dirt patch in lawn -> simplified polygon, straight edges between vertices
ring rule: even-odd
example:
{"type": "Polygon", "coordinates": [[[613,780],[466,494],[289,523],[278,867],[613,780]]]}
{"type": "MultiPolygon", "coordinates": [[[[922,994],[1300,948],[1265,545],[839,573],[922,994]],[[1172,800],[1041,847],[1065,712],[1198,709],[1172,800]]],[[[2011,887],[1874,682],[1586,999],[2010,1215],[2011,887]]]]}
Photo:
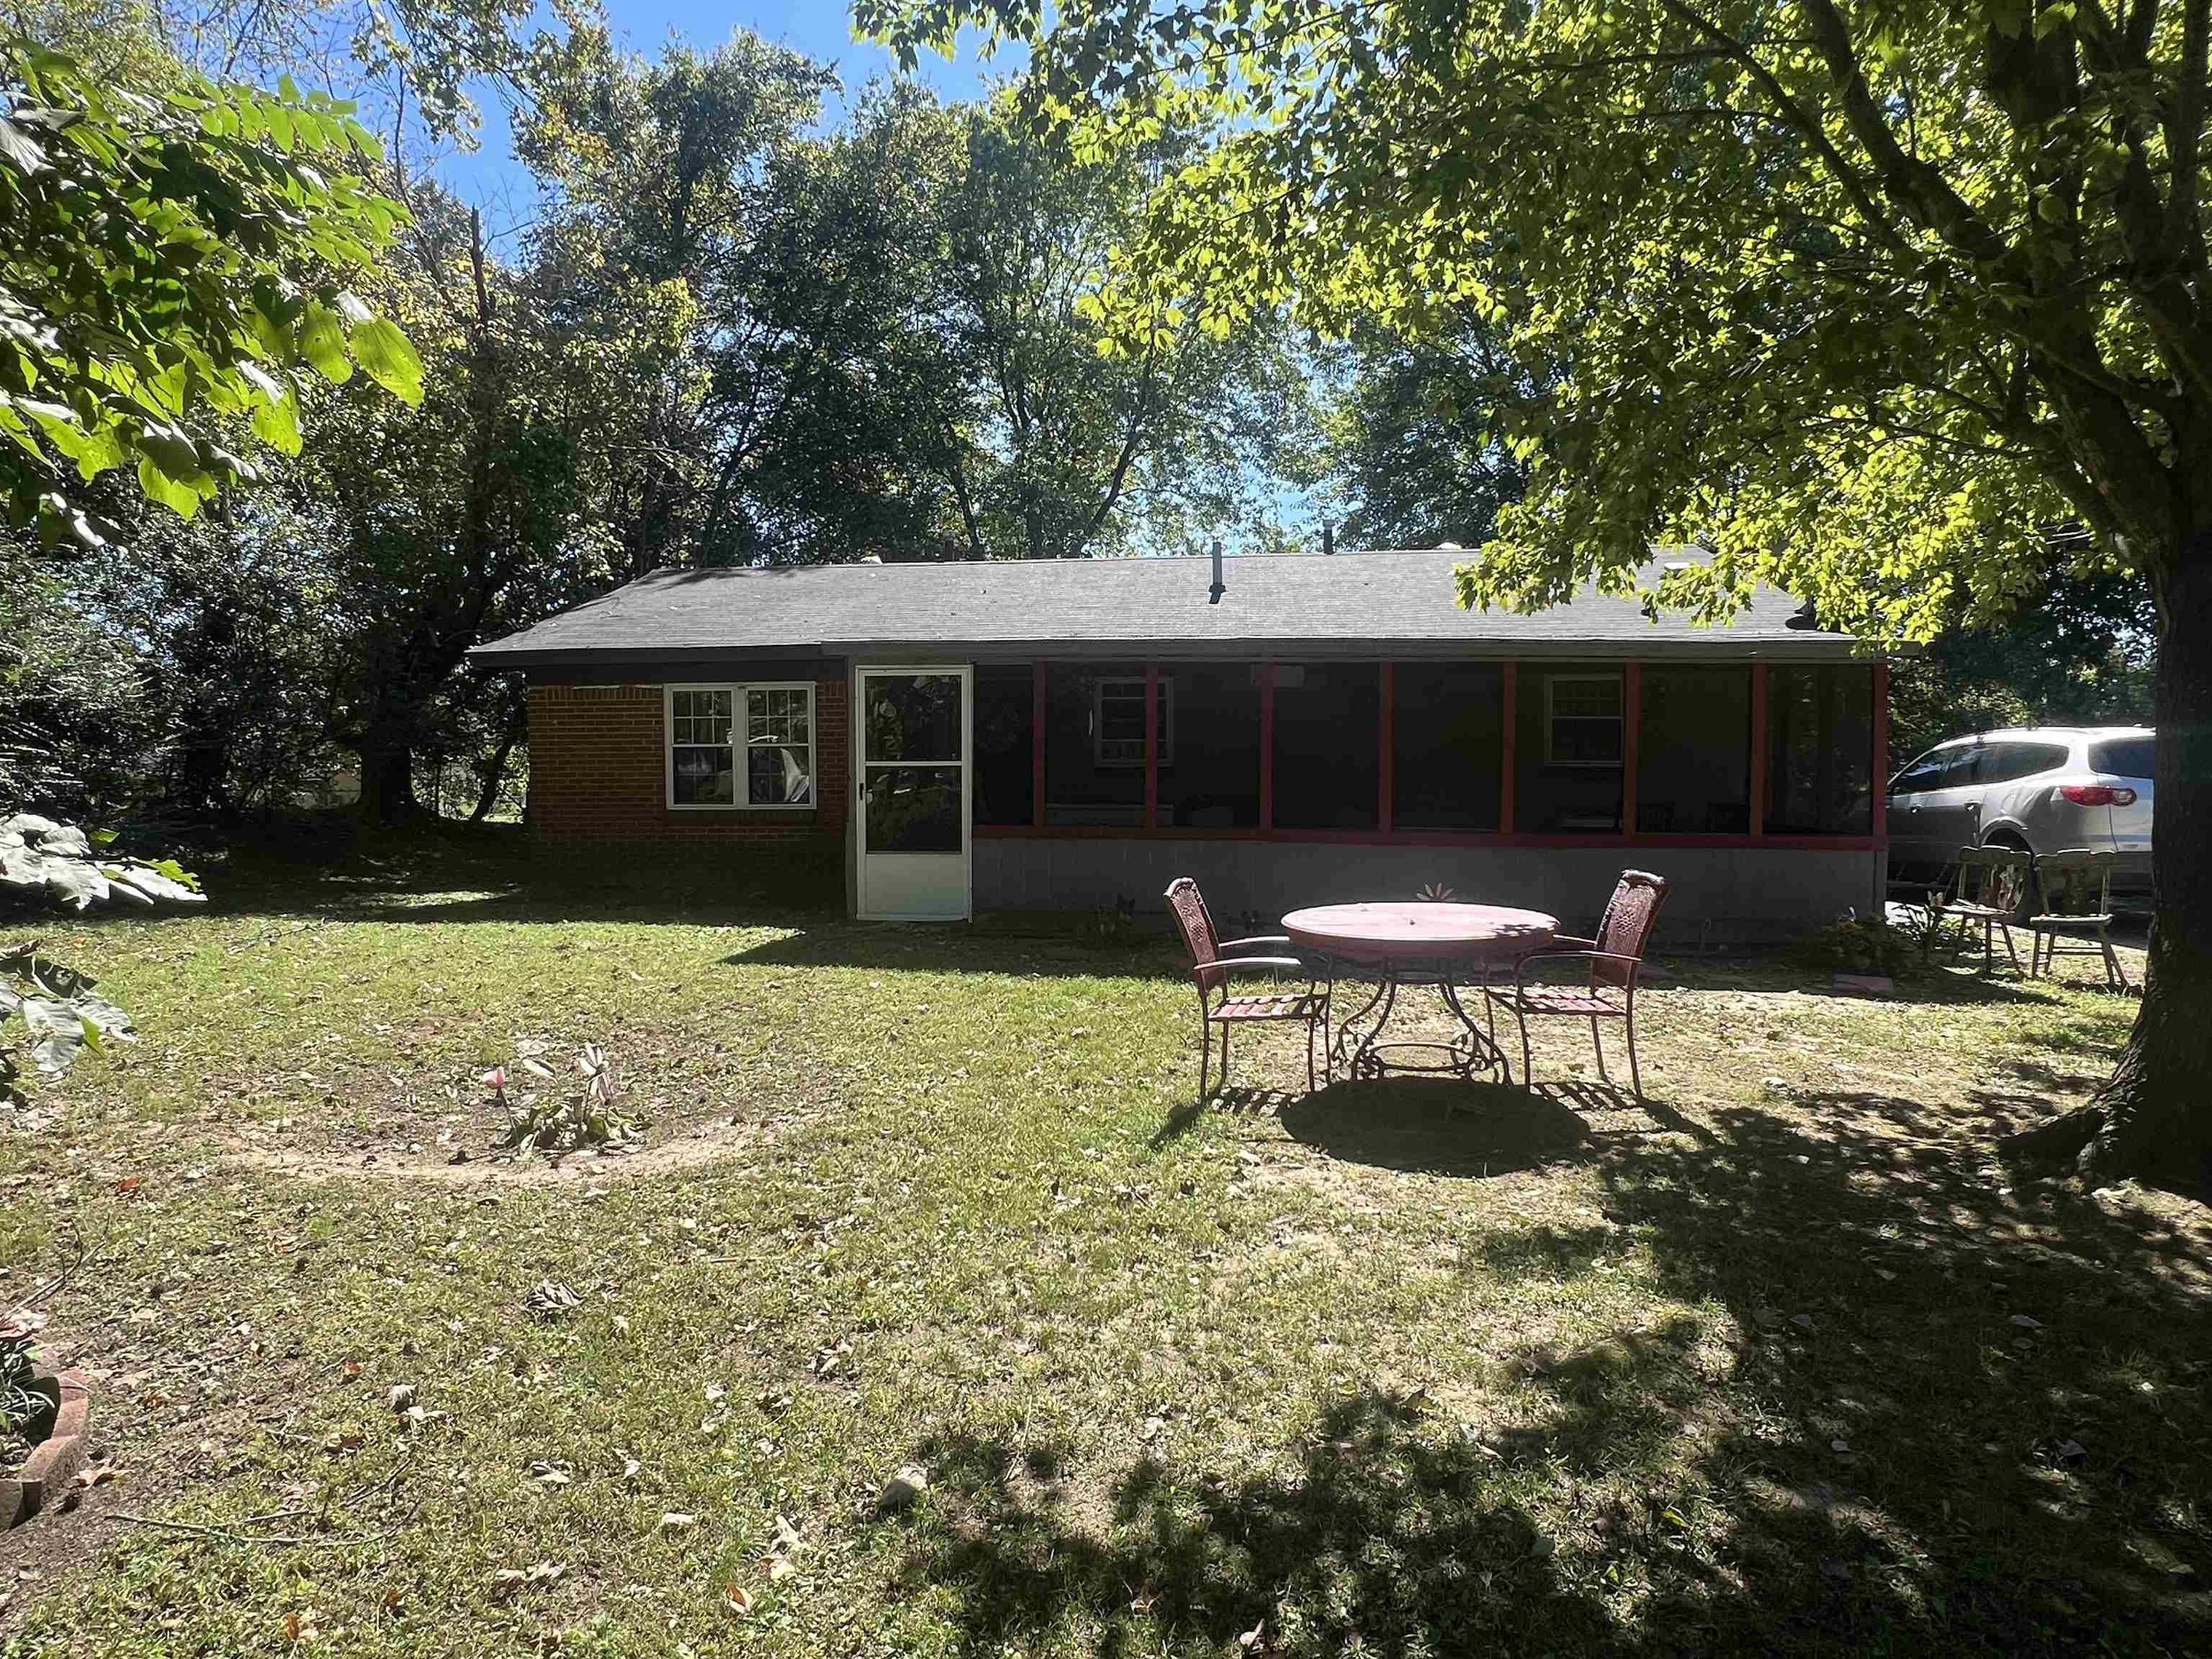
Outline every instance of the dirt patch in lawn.
{"type": "Polygon", "coordinates": [[[786,1113],[764,1121],[734,1116],[658,1132],[648,1128],[641,1140],[619,1148],[588,1149],[558,1154],[470,1150],[465,1161],[454,1162],[453,1151],[435,1145],[307,1148],[251,1134],[228,1136],[222,1164],[276,1173],[310,1182],[363,1176],[468,1188],[497,1184],[541,1185],[591,1184],[672,1174],[744,1156],[767,1144],[795,1119],[786,1113]]]}

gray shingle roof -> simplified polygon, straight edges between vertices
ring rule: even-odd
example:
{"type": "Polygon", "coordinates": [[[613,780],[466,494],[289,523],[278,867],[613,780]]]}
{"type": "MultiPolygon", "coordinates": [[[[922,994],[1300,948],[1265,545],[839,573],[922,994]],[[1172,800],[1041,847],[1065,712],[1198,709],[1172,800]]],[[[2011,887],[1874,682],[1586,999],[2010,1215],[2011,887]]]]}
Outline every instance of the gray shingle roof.
{"type": "Polygon", "coordinates": [[[1455,604],[1452,572],[1471,552],[1425,550],[1231,556],[1225,560],[1224,596],[1209,605],[1210,564],[1205,558],[1131,558],[1029,562],[935,562],[660,572],[471,653],[485,667],[548,668],[611,659],[673,664],[710,656],[800,653],[876,658],[1268,655],[1520,656],[1617,655],[1835,659],[1850,653],[1849,636],[1786,625],[1799,604],[1788,595],[1764,591],[1731,625],[1704,629],[1677,617],[1649,622],[1634,600],[1583,592],[1572,601],[1532,616],[1465,611],[1455,604]]]}

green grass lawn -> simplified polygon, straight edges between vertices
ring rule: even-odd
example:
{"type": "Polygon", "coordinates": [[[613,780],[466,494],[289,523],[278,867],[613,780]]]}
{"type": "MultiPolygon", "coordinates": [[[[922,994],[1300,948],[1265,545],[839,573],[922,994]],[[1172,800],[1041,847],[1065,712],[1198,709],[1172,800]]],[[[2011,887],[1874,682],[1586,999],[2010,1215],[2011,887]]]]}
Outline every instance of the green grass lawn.
{"type": "Polygon", "coordinates": [[[1644,1002],[1646,1108],[1592,1091],[1586,1030],[1557,1021],[1538,1037],[1541,1095],[1407,1083],[1304,1091],[1295,1035],[1244,1042],[1231,1094],[1197,1111],[1194,998],[1169,946],[860,925],[740,905],[523,892],[501,860],[447,855],[408,868],[224,872],[207,915],[54,925],[48,949],[97,973],[144,1036],[0,1120],[0,1305],[84,1253],[49,1328],[56,1355],[90,1370],[107,1475],[75,1508],[0,1538],[0,1643],[13,1655],[737,1653],[2183,1652],[2212,1637],[2212,1304],[2204,1211],[2160,1194],[2013,1183],[1988,1152],[1995,1136],[2082,1097],[2127,1027],[2130,1000],[1943,969],[1886,1000],[1850,1000],[1779,958],[1671,958],[1644,1002]],[[650,1132],[632,1157],[504,1163],[476,1077],[522,1037],[605,1044],[650,1132]],[[914,1464],[930,1484],[904,1513],[878,1512],[886,1479],[914,1464]],[[552,1278],[576,1293],[573,1310],[534,1311],[532,1287],[552,1278]]]}

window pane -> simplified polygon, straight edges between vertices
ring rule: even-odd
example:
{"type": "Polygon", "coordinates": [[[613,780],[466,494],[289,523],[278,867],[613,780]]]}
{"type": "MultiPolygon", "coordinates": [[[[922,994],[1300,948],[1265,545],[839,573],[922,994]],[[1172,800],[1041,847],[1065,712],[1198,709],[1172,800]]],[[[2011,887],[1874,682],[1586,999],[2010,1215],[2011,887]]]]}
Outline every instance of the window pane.
{"type": "Polygon", "coordinates": [[[2106,775],[2130,778],[2149,779],[2153,777],[2154,739],[2144,737],[2109,740],[2093,745],[2089,754],[2092,769],[2106,775]]]}
{"type": "Polygon", "coordinates": [[[1941,786],[1947,788],[1972,787],[1980,781],[1980,769],[1985,752],[1983,745],[1974,743],[1948,752],[1941,786]]]}
{"type": "Polygon", "coordinates": [[[1921,757],[1897,775],[1890,787],[1893,793],[1917,793],[1940,787],[1946,757],[1940,750],[1921,757]]]}
{"type": "Polygon", "coordinates": [[[1616,833],[1620,830],[1623,776],[1620,766],[1621,720],[1619,716],[1621,672],[1616,664],[1589,663],[1522,667],[1516,690],[1516,830],[1538,832],[1616,833]],[[1599,698],[1611,698],[1611,718],[1577,714],[1553,718],[1559,709],[1595,707],[1599,698]]]}
{"type": "Polygon", "coordinates": [[[1638,748],[1638,831],[1653,834],[1745,834],[1748,832],[1751,674],[1749,668],[1683,669],[1646,667],[1641,677],[1641,717],[1638,748]]]}
{"type": "Polygon", "coordinates": [[[1502,672],[1498,666],[1462,663],[1408,663],[1395,665],[1393,678],[1393,823],[1395,828],[1495,830],[1498,824],[1502,758],[1502,672]]]}
{"type": "Polygon", "coordinates": [[[673,750],[673,799],[677,805],[731,805],[735,801],[732,751],[726,745],[714,748],[679,746],[673,750]]]}
{"type": "Polygon", "coordinates": [[[1273,702],[1273,817],[1276,827],[1289,829],[1373,830],[1376,825],[1379,769],[1378,731],[1380,701],[1379,664],[1278,664],[1273,702]]]}
{"type": "Polygon", "coordinates": [[[677,690],[672,693],[672,743],[682,746],[726,744],[730,739],[732,695],[728,690],[677,690]]]}
{"type": "Polygon", "coordinates": [[[800,688],[777,688],[747,691],[748,801],[756,805],[811,804],[813,800],[813,771],[810,738],[811,690],[800,688]]]}
{"type": "MultiPolygon", "coordinates": [[[[1872,671],[1866,667],[1777,667],[1770,671],[1768,798],[1765,828],[1769,834],[1867,834],[1870,827],[1872,726],[1872,671]]],[[[1947,767],[1945,787],[1958,781],[1947,767]]]]}
{"type": "Polygon", "coordinates": [[[975,818],[979,824],[1028,825],[1033,822],[1034,668],[1025,665],[981,665],[975,670],[975,818]]]}
{"type": "Polygon", "coordinates": [[[1260,695],[1257,665],[1242,662],[1164,665],[1160,675],[1163,730],[1158,778],[1158,821],[1160,825],[1201,828],[1255,828],[1259,825],[1260,695]]]}
{"type": "MultiPolygon", "coordinates": [[[[1146,683],[1142,677],[1114,677],[1097,679],[1093,689],[1093,763],[1101,767],[1141,767],[1145,762],[1146,738],[1146,683]]],[[[1163,748],[1166,723],[1163,710],[1163,748]]]]}
{"type": "Polygon", "coordinates": [[[867,771],[866,849],[870,854],[957,853],[962,850],[960,769],[954,767],[870,767],[867,771]]]}
{"type": "Polygon", "coordinates": [[[962,680],[958,674],[920,673],[910,675],[867,675],[863,681],[867,703],[866,752],[869,761],[957,761],[963,758],[961,718],[962,680]]]}
{"type": "Polygon", "coordinates": [[[1141,827],[1145,783],[1143,766],[1099,765],[1098,744],[1102,683],[1135,681],[1141,689],[1144,671],[1142,665],[1054,662],[1047,668],[1046,786],[1048,824],[1141,827]]]}

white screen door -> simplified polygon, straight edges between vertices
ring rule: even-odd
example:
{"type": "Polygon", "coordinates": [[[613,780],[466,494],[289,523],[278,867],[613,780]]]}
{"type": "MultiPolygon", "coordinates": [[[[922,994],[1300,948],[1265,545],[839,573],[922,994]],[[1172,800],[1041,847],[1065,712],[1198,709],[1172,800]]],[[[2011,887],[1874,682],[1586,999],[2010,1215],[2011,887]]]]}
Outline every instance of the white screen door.
{"type": "Polygon", "coordinates": [[[865,919],[912,921],[967,920],[971,913],[970,789],[971,670],[962,667],[860,667],[855,672],[859,757],[859,914],[865,919]]]}

